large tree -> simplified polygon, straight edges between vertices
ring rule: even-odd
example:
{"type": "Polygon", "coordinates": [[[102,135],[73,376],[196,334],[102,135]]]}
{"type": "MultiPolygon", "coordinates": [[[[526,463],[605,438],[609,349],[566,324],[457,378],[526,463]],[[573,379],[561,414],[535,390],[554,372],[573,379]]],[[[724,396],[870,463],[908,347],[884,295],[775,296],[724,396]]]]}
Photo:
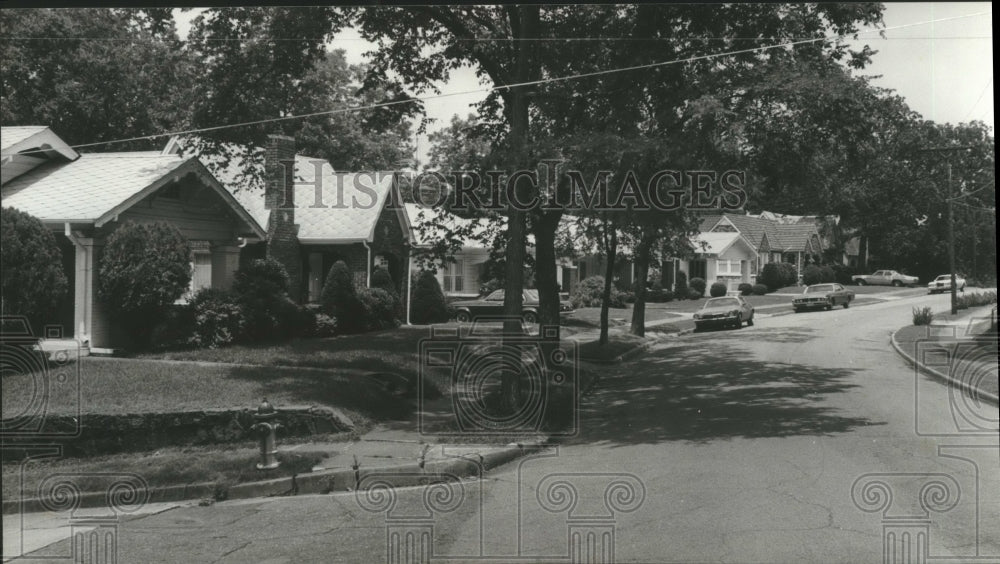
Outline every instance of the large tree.
{"type": "MultiPolygon", "coordinates": [[[[71,145],[134,138],[173,130],[186,123],[193,98],[192,84],[196,83],[192,59],[177,37],[169,10],[159,9],[7,9],[0,11],[0,23],[4,36],[0,44],[0,83],[3,87],[0,102],[0,120],[6,125],[48,125],[71,145]]],[[[162,147],[162,138],[88,147],[90,151],[107,150],[152,149],[162,147]]]]}

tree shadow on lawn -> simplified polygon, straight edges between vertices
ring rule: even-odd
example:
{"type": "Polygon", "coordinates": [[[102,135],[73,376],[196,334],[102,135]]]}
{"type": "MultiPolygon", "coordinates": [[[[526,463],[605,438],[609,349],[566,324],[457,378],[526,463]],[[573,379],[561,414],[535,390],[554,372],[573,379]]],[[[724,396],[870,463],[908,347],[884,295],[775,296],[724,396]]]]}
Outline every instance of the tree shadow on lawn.
{"type": "Polygon", "coordinates": [[[744,350],[721,343],[708,347],[695,341],[649,353],[641,362],[628,363],[618,376],[605,376],[592,393],[583,399],[581,407],[581,433],[572,443],[606,442],[612,445],[653,444],[669,441],[709,442],[715,440],[736,438],[785,437],[801,435],[824,436],[847,432],[856,427],[885,423],[840,414],[837,409],[821,406],[825,396],[846,391],[857,386],[846,381],[854,371],[752,360],[744,350]]]}

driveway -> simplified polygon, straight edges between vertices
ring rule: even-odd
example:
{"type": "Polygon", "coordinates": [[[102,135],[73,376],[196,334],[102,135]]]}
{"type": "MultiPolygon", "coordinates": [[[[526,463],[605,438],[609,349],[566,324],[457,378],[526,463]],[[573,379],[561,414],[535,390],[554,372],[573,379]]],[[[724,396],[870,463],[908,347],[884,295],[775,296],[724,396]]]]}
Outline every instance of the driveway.
{"type": "Polygon", "coordinates": [[[573,539],[620,562],[879,562],[890,548],[886,561],[917,561],[923,545],[931,559],[1000,560],[1000,461],[995,407],[970,405],[939,384],[916,375],[888,345],[889,332],[908,322],[912,306],[948,307],[948,296],[918,296],[863,307],[766,318],[749,328],[686,335],[662,344],[640,359],[611,369],[581,405],[581,433],[550,451],[494,470],[485,480],[440,487],[374,491],[369,495],[344,494],[224,503],[209,507],[187,507],[122,522],[118,530],[120,561],[329,562],[386,561],[390,551],[429,539],[431,561],[486,562],[585,561],[583,553],[569,559],[573,539]]]}

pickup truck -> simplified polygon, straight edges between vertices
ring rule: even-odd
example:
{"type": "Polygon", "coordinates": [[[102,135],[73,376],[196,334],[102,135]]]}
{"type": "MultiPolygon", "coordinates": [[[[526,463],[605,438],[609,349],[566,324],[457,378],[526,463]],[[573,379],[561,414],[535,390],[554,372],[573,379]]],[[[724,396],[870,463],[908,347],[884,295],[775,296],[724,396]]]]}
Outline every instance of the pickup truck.
{"type": "Polygon", "coordinates": [[[917,277],[902,274],[894,270],[879,270],[870,275],[858,275],[852,276],[852,281],[859,286],[868,285],[878,285],[905,286],[916,285],[919,281],[917,277]]]}

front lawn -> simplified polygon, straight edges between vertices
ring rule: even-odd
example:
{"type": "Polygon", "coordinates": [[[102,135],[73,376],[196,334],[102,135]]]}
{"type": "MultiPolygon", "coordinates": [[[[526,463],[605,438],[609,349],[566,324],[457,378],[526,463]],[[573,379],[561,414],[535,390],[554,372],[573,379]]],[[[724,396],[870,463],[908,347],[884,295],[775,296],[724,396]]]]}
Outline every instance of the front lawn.
{"type": "MultiPolygon", "coordinates": [[[[406,418],[412,409],[409,404],[386,390],[384,384],[357,371],[347,370],[337,373],[259,366],[240,366],[186,363],[182,364],[157,362],[140,359],[84,357],[78,361],[79,371],[67,371],[66,385],[52,390],[45,404],[46,413],[55,415],[96,414],[120,414],[214,409],[255,408],[265,396],[275,405],[322,405],[340,408],[361,428],[368,419],[406,418]]],[[[5,374],[2,410],[4,419],[21,414],[37,395],[34,378],[5,374]]]]}

